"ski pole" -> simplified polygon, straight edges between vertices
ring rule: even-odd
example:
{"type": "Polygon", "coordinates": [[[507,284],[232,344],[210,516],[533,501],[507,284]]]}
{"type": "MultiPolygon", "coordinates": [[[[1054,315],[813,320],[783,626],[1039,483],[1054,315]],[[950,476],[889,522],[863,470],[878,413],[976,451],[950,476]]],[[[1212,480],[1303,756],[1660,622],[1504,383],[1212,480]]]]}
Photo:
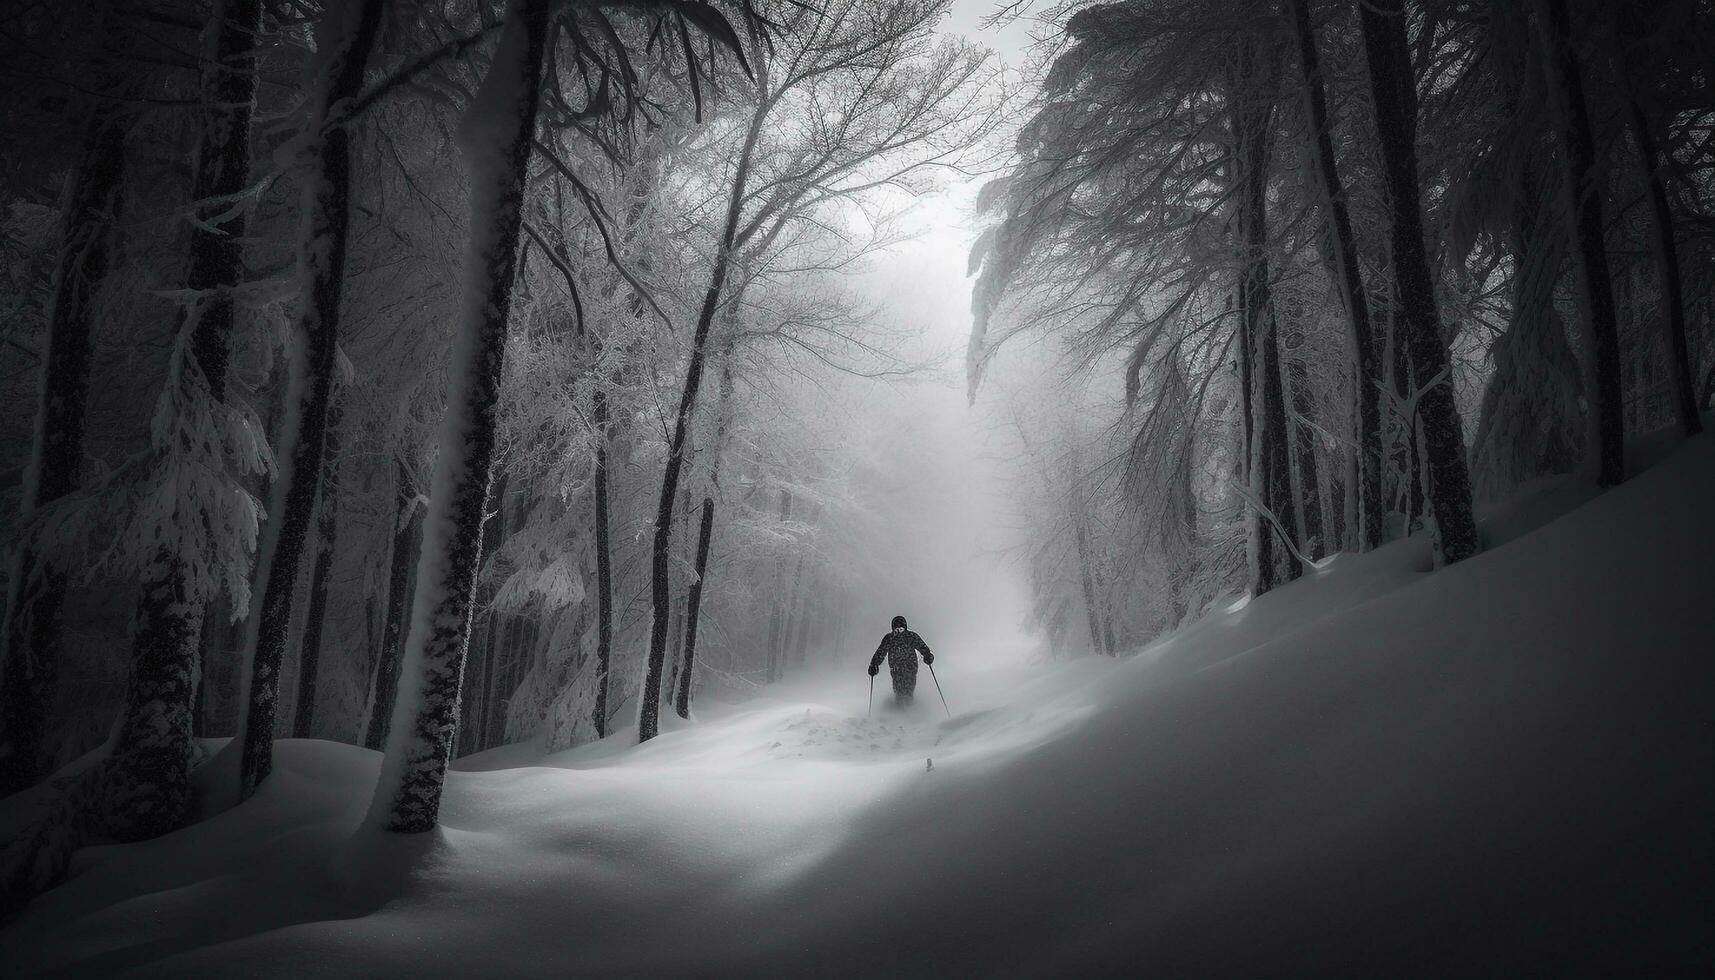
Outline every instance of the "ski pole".
{"type": "Polygon", "coordinates": [[[950,708],[947,703],[938,681],[938,677],[934,672],[932,664],[926,664],[929,668],[936,687],[942,701],[948,717],[951,718],[950,708]]]}
{"type": "Polygon", "coordinates": [[[869,701],[866,710],[866,719],[872,716],[873,702],[873,693],[874,675],[870,674],[870,681],[869,701]]]}

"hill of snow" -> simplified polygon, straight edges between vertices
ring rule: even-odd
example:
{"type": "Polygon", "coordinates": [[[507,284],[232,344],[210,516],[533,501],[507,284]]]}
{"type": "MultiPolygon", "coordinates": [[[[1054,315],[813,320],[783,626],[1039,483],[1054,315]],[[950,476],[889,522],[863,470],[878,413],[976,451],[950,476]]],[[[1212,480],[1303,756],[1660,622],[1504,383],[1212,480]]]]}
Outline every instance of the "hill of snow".
{"type": "Polygon", "coordinates": [[[803,679],[744,705],[718,706],[639,749],[625,735],[553,756],[519,745],[474,757],[450,777],[441,831],[411,839],[357,831],[380,760],[362,749],[318,741],[282,742],[275,772],[255,800],[158,841],[83,851],[68,880],[0,934],[0,961],[34,974],[172,976],[1158,975],[1709,975],[1715,963],[1715,459],[1704,436],[1628,483],[1553,520],[1522,510],[1490,525],[1498,544],[1475,559],[1430,575],[1421,540],[1334,560],[1312,577],[1206,619],[1130,659],[981,672],[959,669],[956,638],[938,639],[940,678],[958,715],[947,721],[926,675],[915,710],[866,718],[860,650],[844,675],[803,679]]]}

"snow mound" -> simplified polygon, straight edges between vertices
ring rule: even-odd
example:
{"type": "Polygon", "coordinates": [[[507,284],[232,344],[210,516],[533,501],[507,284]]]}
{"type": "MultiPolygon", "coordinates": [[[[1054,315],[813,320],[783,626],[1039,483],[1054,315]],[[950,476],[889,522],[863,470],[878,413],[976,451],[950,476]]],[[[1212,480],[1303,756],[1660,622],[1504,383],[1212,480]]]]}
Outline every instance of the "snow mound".
{"type": "Polygon", "coordinates": [[[625,734],[560,754],[524,745],[474,759],[449,779],[441,830],[411,839],[358,830],[380,760],[365,750],[312,740],[281,743],[275,774],[250,803],[158,841],[81,853],[72,880],[39,900],[0,937],[0,960],[30,974],[171,976],[1168,975],[1364,974],[1707,975],[1715,965],[1715,670],[1715,454],[1704,436],[1630,482],[1555,520],[1510,516],[1505,545],[1430,575],[1421,541],[1337,559],[1306,580],[1200,622],[1128,660],[979,673],[936,664],[958,716],[947,720],[931,687],[908,713],[866,712],[861,679],[807,698],[781,696],[717,708],[639,748],[625,734]]]}

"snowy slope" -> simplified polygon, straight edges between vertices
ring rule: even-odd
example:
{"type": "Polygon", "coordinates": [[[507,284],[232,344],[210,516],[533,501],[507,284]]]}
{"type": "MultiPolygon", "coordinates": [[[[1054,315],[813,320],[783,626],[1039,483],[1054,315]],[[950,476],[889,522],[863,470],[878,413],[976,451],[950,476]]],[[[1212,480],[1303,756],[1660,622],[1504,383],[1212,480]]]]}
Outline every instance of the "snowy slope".
{"type": "Polygon", "coordinates": [[[379,761],[372,752],[324,742],[283,742],[273,776],[251,803],[155,843],[85,851],[68,881],[0,935],[0,961],[31,972],[168,976],[851,975],[1691,974],[1715,969],[1715,517],[1715,457],[1705,436],[1638,478],[1547,525],[1514,514],[1507,544],[1431,576],[1418,541],[1334,561],[1318,575],[1205,621],[1127,661],[961,674],[951,653],[936,663],[959,717],[945,722],[936,703],[866,721],[860,674],[816,689],[810,680],[748,705],[722,706],[638,749],[618,738],[546,758],[524,746],[486,755],[450,778],[441,832],[407,840],[356,832],[379,761]]]}

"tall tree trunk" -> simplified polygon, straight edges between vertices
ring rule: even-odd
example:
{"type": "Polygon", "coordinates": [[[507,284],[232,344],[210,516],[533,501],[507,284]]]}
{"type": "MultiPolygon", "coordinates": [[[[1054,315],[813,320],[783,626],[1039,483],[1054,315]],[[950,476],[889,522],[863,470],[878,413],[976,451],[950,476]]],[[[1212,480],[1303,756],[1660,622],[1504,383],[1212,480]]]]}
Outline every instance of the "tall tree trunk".
{"type": "MultiPolygon", "coordinates": [[[[677,674],[682,662],[683,642],[683,627],[687,602],[688,584],[685,579],[685,574],[682,568],[673,577],[681,587],[677,590],[670,609],[670,636],[672,672],[669,676],[666,689],[670,701],[677,684],[677,674]]],[[[691,513],[690,487],[686,486],[682,491],[679,512],[682,519],[688,521],[691,513]]]]}
{"type": "Polygon", "coordinates": [[[385,743],[395,701],[407,624],[406,618],[415,590],[415,571],[421,550],[425,512],[403,460],[396,459],[396,502],[391,549],[387,605],[379,650],[376,657],[369,693],[369,710],[363,729],[363,743],[366,748],[379,751],[385,743]]]}
{"type": "Polygon", "coordinates": [[[328,583],[337,544],[337,513],[340,401],[337,395],[329,407],[326,443],[317,502],[318,530],[318,545],[310,581],[306,615],[301,639],[295,708],[292,732],[295,737],[309,738],[314,719],[318,675],[327,604],[328,583]]]}
{"type": "Polygon", "coordinates": [[[1682,279],[1672,213],[1661,174],[1661,161],[1648,116],[1634,95],[1628,101],[1631,123],[1640,165],[1647,183],[1653,220],[1652,250],[1667,309],[1664,327],[1666,334],[1674,407],[1682,429],[1688,437],[1700,433],[1702,426],[1693,385],[1682,279]]]}
{"type": "Polygon", "coordinates": [[[1281,535],[1289,549],[1299,536],[1290,477],[1290,455],[1279,341],[1270,295],[1266,202],[1269,127],[1274,106],[1266,95],[1254,40],[1243,39],[1233,109],[1239,164],[1238,224],[1242,237],[1242,290],[1245,343],[1249,345],[1253,390],[1252,459],[1258,464],[1251,477],[1251,489],[1272,516],[1257,533],[1257,559],[1252,582],[1252,594],[1260,595],[1301,574],[1297,561],[1280,554],[1275,535],[1281,535]]]}
{"type": "Polygon", "coordinates": [[[610,537],[610,516],[608,486],[608,456],[609,422],[607,397],[602,377],[598,376],[592,398],[596,441],[594,475],[595,539],[597,574],[597,640],[596,689],[593,721],[597,737],[604,738],[610,733],[608,728],[611,657],[613,632],[612,585],[612,563],[610,537]]]}
{"type": "Polygon", "coordinates": [[[1548,56],[1545,60],[1565,171],[1566,216],[1579,253],[1579,278],[1583,302],[1580,319],[1585,340],[1588,411],[1586,458],[1593,462],[1598,486],[1609,488],[1625,480],[1623,398],[1620,377],[1618,334],[1613,291],[1602,228],[1603,220],[1593,134],[1578,61],[1572,45],[1570,19],[1565,0],[1536,0],[1548,56]]]}
{"type": "Polygon", "coordinates": [[[1306,367],[1301,359],[1286,358],[1288,388],[1293,418],[1293,445],[1298,484],[1296,498],[1300,503],[1303,550],[1308,557],[1318,560],[1329,552],[1331,545],[1324,528],[1320,474],[1316,453],[1313,404],[1306,367]]]}
{"type": "MultiPolygon", "coordinates": [[[[211,19],[212,44],[202,80],[206,109],[192,194],[199,220],[191,232],[187,290],[195,296],[193,309],[183,317],[178,350],[166,397],[175,402],[206,402],[210,409],[223,403],[235,319],[233,289],[242,280],[247,213],[229,203],[249,186],[251,125],[257,87],[256,52],[262,24],[260,0],[221,0],[211,19]]],[[[199,639],[206,596],[187,563],[201,560],[163,544],[142,569],[130,654],[132,671],[115,750],[105,773],[101,807],[112,818],[105,830],[116,839],[133,840],[156,836],[180,825],[188,809],[191,717],[199,673],[199,639]]],[[[205,514],[185,512],[183,502],[170,519],[175,526],[205,520],[205,514]]],[[[173,453],[177,447],[161,446],[162,453],[173,453]]]]}
{"type": "MultiPolygon", "coordinates": [[[[768,637],[766,678],[769,683],[779,680],[779,653],[782,643],[782,628],[783,606],[779,598],[787,583],[783,566],[775,570],[776,586],[774,590],[774,599],[771,604],[771,613],[768,637]]],[[[791,518],[791,496],[785,489],[781,493],[779,516],[782,524],[791,518]]]]}
{"type": "MultiPolygon", "coordinates": [[[[52,300],[40,348],[41,375],[30,462],[17,514],[21,521],[75,489],[81,467],[93,344],[95,296],[107,273],[121,204],[127,119],[116,100],[99,96],[91,107],[80,155],[69,178],[65,196],[60,247],[52,285],[52,300]]],[[[0,674],[0,798],[27,787],[46,775],[54,757],[45,740],[47,715],[56,693],[62,624],[60,612],[67,586],[65,572],[36,552],[27,530],[23,535],[9,579],[0,674]]],[[[111,47],[117,40],[116,11],[109,11],[101,28],[104,41],[94,73],[97,91],[104,91],[115,82],[111,47]]]]}
{"type": "MultiPolygon", "coordinates": [[[[1260,443],[1256,435],[1256,394],[1254,358],[1248,320],[1241,315],[1232,347],[1238,376],[1240,419],[1239,431],[1240,441],[1235,453],[1234,478],[1246,488],[1252,496],[1260,497],[1262,456],[1260,443]]],[[[1253,589],[1260,578],[1263,554],[1263,520],[1248,498],[1242,505],[1246,551],[1247,576],[1253,589]]],[[[1238,300],[1241,311],[1247,307],[1244,295],[1244,275],[1241,271],[1238,300]]]]}
{"type": "Polygon", "coordinates": [[[1103,643],[1106,655],[1112,657],[1117,656],[1117,646],[1112,613],[1105,598],[1106,592],[1098,572],[1092,569],[1092,578],[1097,597],[1103,643]]]}
{"type": "Polygon", "coordinates": [[[494,449],[494,433],[527,171],[540,96],[539,76],[548,34],[550,0],[513,0],[490,70],[465,115],[463,138],[471,174],[471,229],[467,255],[467,286],[457,328],[419,577],[386,756],[370,811],[370,822],[392,832],[424,832],[436,826],[443,782],[454,734],[494,449]]]}
{"type": "MultiPolygon", "coordinates": [[[[492,627],[483,641],[467,653],[467,669],[474,669],[476,679],[472,696],[462,699],[460,729],[466,733],[459,745],[461,755],[480,750],[483,743],[481,718],[486,710],[492,689],[492,668],[498,652],[492,641],[492,627]]],[[[481,542],[481,556],[477,573],[479,583],[485,578],[492,578],[490,570],[494,554],[507,538],[509,526],[506,512],[509,481],[509,474],[503,464],[496,464],[499,474],[494,480],[490,500],[493,505],[493,513],[487,516],[481,542]]],[[[485,613],[490,628],[499,613],[494,608],[494,600],[498,590],[497,584],[490,581],[485,585],[479,584],[472,612],[472,620],[485,613]]]]}
{"type": "Polygon", "coordinates": [[[703,498],[696,558],[695,579],[691,585],[687,611],[685,644],[683,662],[679,675],[674,704],[676,713],[682,718],[688,718],[691,695],[691,684],[694,668],[702,594],[706,579],[715,508],[713,496],[703,498]]]}
{"type": "MultiPolygon", "coordinates": [[[[686,443],[704,373],[710,330],[721,299],[744,206],[752,157],[766,119],[766,112],[759,109],[754,114],[739,156],[719,244],[692,340],[691,355],[663,475],[652,547],[651,584],[651,632],[643,685],[639,700],[638,741],[648,741],[658,733],[661,685],[668,635],[670,548],[675,501],[686,452],[686,443]]],[[[757,64],[761,87],[767,87],[764,65],[757,64]]]]}
{"type": "Polygon", "coordinates": [[[1375,333],[1364,287],[1344,184],[1341,179],[1332,143],[1332,133],[1320,60],[1308,9],[1310,0],[1288,0],[1297,38],[1309,109],[1313,160],[1327,213],[1328,227],[1333,244],[1337,278],[1350,323],[1356,386],[1357,430],[1356,468],[1358,474],[1355,489],[1359,513],[1357,551],[1369,550],[1381,542],[1384,508],[1382,504],[1380,426],[1377,383],[1383,376],[1375,349],[1375,333]]]}
{"type": "Polygon", "coordinates": [[[675,712],[682,718],[688,718],[690,705],[702,598],[707,575],[715,508],[714,497],[718,495],[721,461],[732,417],[734,380],[733,367],[734,334],[729,336],[721,360],[722,366],[718,390],[719,404],[716,429],[712,440],[709,489],[703,500],[695,565],[695,578],[688,600],[684,655],[674,699],[675,712]]]}
{"type": "Polygon", "coordinates": [[[480,709],[472,723],[476,728],[472,734],[474,741],[471,751],[480,751],[496,744],[494,719],[498,713],[496,705],[501,654],[498,644],[500,613],[491,607],[482,631],[482,669],[479,683],[480,709]]]}
{"type": "Polygon", "coordinates": [[[348,131],[329,112],[358,94],[380,22],[381,0],[349,0],[324,14],[317,45],[327,59],[314,70],[316,95],[308,124],[310,135],[306,148],[313,174],[306,190],[307,223],[298,258],[303,297],[298,326],[291,339],[290,376],[285,415],[278,444],[279,456],[285,463],[274,482],[252,590],[260,601],[246,630],[247,697],[242,708],[239,800],[250,797],[270,770],[281,673],[289,631],[295,583],[315,503],[317,475],[322,472],[334,371],[349,227],[351,156],[348,131]]]}
{"type": "Polygon", "coordinates": [[[1104,643],[1099,604],[1093,569],[1093,557],[1081,502],[1077,511],[1073,516],[1076,559],[1079,567],[1081,588],[1085,606],[1093,651],[1100,655],[1109,655],[1110,651],[1104,643]]]}
{"type": "Polygon", "coordinates": [[[1475,554],[1479,547],[1461,425],[1452,390],[1451,366],[1441,328],[1423,234],[1416,156],[1416,94],[1405,30],[1403,0],[1360,0],[1359,6],[1385,174],[1392,206],[1392,250],[1400,319],[1416,385],[1424,386],[1417,403],[1429,472],[1424,473],[1429,505],[1436,520],[1432,543],[1436,566],[1458,561],[1475,554]]]}
{"type": "MultiPolygon", "coordinates": [[[[1409,535],[1414,522],[1426,520],[1423,471],[1419,463],[1419,426],[1415,417],[1401,419],[1400,424],[1403,440],[1396,448],[1399,460],[1399,483],[1393,496],[1402,501],[1405,534],[1409,535]]],[[[1409,353],[1397,306],[1390,317],[1390,358],[1393,390],[1400,404],[1410,399],[1414,385],[1409,353]]]]}

